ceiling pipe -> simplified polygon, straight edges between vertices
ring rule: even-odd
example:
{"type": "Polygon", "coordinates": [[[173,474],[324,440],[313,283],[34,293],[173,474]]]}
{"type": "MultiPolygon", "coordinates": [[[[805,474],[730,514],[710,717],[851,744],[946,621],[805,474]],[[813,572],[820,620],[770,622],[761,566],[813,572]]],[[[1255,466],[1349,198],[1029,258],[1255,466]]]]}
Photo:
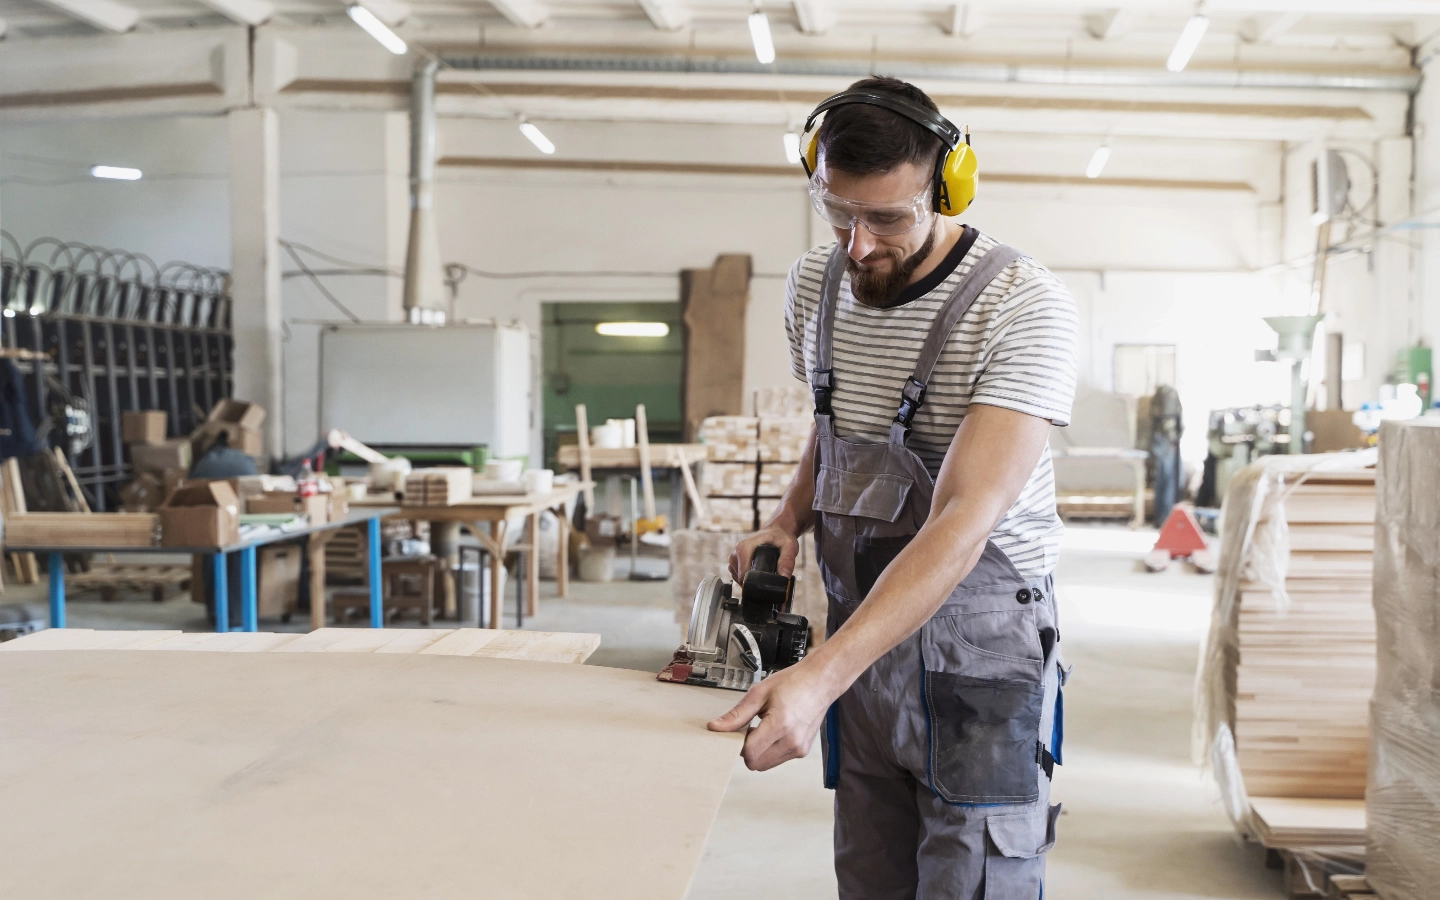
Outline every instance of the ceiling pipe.
{"type": "Polygon", "coordinates": [[[436,141],[435,85],[438,62],[428,58],[417,65],[412,81],[410,116],[410,220],[402,302],[409,322],[429,324],[443,322],[447,301],[434,208],[436,141]]]}
{"type": "Polygon", "coordinates": [[[1173,74],[1160,68],[1098,67],[1032,64],[984,63],[929,63],[898,59],[871,62],[783,57],[765,66],[753,59],[739,57],[701,58],[672,55],[607,55],[573,56],[501,53],[451,54],[444,55],[443,63],[456,69],[479,70],[749,74],[862,78],[880,72],[902,78],[921,78],[976,82],[1085,86],[1347,90],[1373,92],[1412,92],[1419,87],[1421,74],[1414,70],[1315,72],[1274,69],[1220,69],[1190,68],[1173,74]]]}

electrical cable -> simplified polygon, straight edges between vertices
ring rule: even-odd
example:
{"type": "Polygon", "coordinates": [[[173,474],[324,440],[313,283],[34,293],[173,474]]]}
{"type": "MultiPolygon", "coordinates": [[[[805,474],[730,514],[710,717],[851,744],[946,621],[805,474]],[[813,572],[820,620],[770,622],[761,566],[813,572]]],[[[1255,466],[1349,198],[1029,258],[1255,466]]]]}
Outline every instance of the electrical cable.
{"type": "Polygon", "coordinates": [[[326,288],[319,278],[309,268],[301,258],[294,248],[287,243],[281,242],[287,251],[323,296],[337,308],[354,323],[358,324],[363,321],[352,312],[326,288]]]}

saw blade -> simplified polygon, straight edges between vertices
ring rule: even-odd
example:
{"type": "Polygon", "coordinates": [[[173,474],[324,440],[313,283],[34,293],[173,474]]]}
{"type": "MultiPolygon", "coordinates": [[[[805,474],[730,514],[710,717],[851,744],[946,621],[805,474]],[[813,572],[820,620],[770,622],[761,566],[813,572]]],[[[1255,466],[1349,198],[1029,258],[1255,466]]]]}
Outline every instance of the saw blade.
{"type": "Polygon", "coordinates": [[[686,642],[689,647],[697,649],[713,648],[717,645],[718,618],[724,595],[725,582],[717,576],[711,576],[702,580],[696,591],[686,642]]]}

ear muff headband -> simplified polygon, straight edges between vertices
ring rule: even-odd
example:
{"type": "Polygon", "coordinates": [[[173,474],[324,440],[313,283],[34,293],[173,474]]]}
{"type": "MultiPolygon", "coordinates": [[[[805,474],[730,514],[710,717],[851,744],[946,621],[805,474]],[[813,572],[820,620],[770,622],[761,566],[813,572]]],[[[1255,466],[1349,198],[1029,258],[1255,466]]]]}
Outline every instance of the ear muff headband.
{"type": "Polygon", "coordinates": [[[863,104],[887,109],[912,121],[929,131],[942,141],[945,149],[937,160],[934,178],[933,208],[942,215],[955,216],[964,212],[974,199],[978,186],[978,165],[967,135],[939,113],[901,97],[872,91],[845,91],[830,97],[820,103],[806,120],[802,150],[802,164],[808,177],[812,177],[818,166],[818,134],[817,119],[828,110],[844,105],[863,104]]]}

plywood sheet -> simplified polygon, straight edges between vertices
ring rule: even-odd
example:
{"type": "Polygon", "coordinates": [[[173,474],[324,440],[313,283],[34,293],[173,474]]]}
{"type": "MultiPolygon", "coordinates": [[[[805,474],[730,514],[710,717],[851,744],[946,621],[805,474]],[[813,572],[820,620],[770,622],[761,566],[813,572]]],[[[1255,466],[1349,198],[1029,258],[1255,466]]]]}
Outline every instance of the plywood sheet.
{"type": "Polygon", "coordinates": [[[141,651],[39,650],[0,656],[0,793],[7,811],[0,818],[0,896],[35,899],[84,897],[209,898],[512,898],[531,900],[679,900],[684,897],[739,750],[740,736],[709,733],[703,723],[728,708],[737,694],[658,683],[647,673],[575,665],[424,654],[340,653],[165,653],[141,651]]]}

